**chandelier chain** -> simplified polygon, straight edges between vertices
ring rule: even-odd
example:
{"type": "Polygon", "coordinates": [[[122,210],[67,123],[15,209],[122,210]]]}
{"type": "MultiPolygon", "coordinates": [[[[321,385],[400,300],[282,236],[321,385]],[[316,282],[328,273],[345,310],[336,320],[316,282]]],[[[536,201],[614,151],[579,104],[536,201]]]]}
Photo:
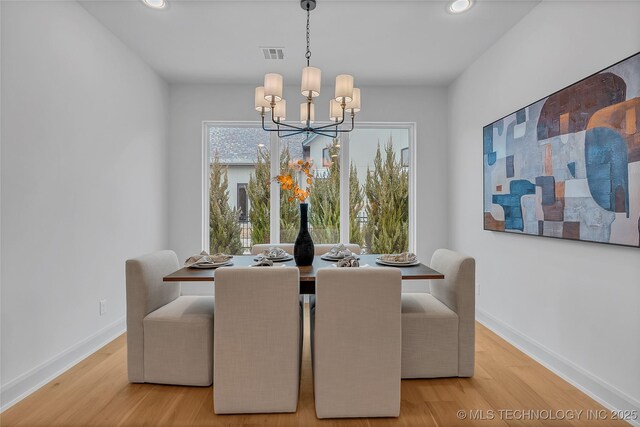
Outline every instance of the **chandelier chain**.
{"type": "Polygon", "coordinates": [[[306,33],[306,44],[307,42],[306,49],[305,57],[307,60],[307,66],[310,66],[310,59],[311,55],[310,46],[310,12],[309,5],[307,5],[307,12],[306,33]]]}

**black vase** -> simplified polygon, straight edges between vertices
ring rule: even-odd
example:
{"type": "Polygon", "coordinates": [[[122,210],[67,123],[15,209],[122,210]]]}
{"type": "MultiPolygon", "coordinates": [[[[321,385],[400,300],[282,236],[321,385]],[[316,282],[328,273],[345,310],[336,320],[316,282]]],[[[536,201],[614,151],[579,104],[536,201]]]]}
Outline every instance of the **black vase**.
{"type": "Polygon", "coordinates": [[[308,203],[300,203],[300,229],[294,245],[294,258],[297,266],[308,266],[312,265],[314,257],[314,244],[308,229],[308,203]]]}

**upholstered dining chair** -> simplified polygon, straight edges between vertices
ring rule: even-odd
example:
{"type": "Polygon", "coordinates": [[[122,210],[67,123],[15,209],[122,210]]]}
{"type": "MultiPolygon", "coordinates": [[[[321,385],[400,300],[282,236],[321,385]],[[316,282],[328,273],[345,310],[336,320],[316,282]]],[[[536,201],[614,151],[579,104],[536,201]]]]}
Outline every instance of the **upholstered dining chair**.
{"type": "Polygon", "coordinates": [[[180,268],[176,254],[169,250],[165,250],[126,260],[127,346],[128,381],[135,383],[153,383],[198,386],[207,386],[212,384],[212,351],[214,298],[210,296],[180,296],[180,283],[162,281],[164,276],[180,268]]]}
{"type": "MultiPolygon", "coordinates": [[[[270,247],[277,247],[281,248],[287,252],[293,255],[294,247],[294,243],[279,243],[277,244],[257,244],[252,246],[251,251],[252,255],[256,255],[262,252],[270,247]]],[[[330,251],[336,244],[314,244],[315,255],[319,256],[324,254],[330,251]]],[[[345,247],[354,253],[359,254],[361,253],[361,249],[359,245],[350,243],[346,243],[345,247]]]]}
{"type": "Polygon", "coordinates": [[[469,377],[474,375],[475,329],[475,259],[447,249],[437,249],[432,257],[430,267],[444,274],[445,280],[432,280],[429,285],[430,293],[403,293],[402,298],[402,378],[469,377]]]}
{"type": "Polygon", "coordinates": [[[215,272],[215,305],[216,317],[214,329],[214,410],[217,414],[295,412],[297,407],[300,376],[302,341],[302,308],[299,303],[299,269],[291,267],[222,267],[215,272]]]}
{"type": "Polygon", "coordinates": [[[323,268],[318,271],[316,281],[316,304],[311,313],[312,349],[315,407],[318,418],[376,417],[398,417],[400,409],[401,354],[401,272],[394,268],[323,268]]]}

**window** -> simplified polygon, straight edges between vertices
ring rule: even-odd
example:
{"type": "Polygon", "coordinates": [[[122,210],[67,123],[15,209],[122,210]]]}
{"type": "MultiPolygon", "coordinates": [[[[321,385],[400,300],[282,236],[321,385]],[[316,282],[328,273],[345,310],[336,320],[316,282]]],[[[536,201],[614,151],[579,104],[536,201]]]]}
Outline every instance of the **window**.
{"type": "Polygon", "coordinates": [[[349,134],[350,172],[350,240],[354,243],[358,243],[370,253],[396,253],[406,251],[410,248],[409,235],[409,149],[411,133],[409,127],[381,127],[358,128],[349,134]]]}
{"type": "Polygon", "coordinates": [[[257,124],[207,122],[204,126],[206,162],[206,226],[205,243],[211,252],[248,253],[253,244],[273,242],[294,242],[299,229],[299,207],[296,201],[291,202],[292,190],[281,190],[272,179],[277,174],[290,173],[302,188],[309,188],[309,227],[314,243],[352,242],[360,244],[365,250],[374,253],[400,252],[413,247],[412,183],[411,154],[413,150],[413,124],[362,124],[355,130],[336,139],[317,135],[301,135],[280,139],[274,134],[263,131],[257,124]],[[295,172],[293,165],[300,160],[314,162],[313,172],[314,178],[308,185],[304,176],[295,172]]]}
{"type": "Polygon", "coordinates": [[[254,243],[266,243],[270,241],[270,193],[269,189],[270,171],[270,164],[268,147],[270,143],[269,134],[254,126],[230,126],[209,124],[205,126],[208,180],[208,201],[207,205],[208,229],[208,246],[210,253],[223,252],[237,254],[248,252],[254,243]]]}
{"type": "Polygon", "coordinates": [[[341,205],[340,188],[341,176],[340,169],[341,165],[340,158],[340,140],[322,136],[314,136],[306,143],[312,146],[312,159],[318,159],[321,152],[322,160],[321,164],[316,164],[309,200],[309,225],[311,237],[315,243],[335,243],[340,242],[340,221],[341,205]]]}

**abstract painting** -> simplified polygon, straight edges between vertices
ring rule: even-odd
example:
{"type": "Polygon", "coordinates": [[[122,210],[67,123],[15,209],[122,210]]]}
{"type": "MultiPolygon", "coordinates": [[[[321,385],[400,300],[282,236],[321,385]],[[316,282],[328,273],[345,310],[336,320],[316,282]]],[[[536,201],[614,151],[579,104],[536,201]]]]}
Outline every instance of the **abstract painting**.
{"type": "Polygon", "coordinates": [[[640,247],[640,52],[580,81],[488,125],[483,128],[484,229],[489,230],[638,247],[640,247]]]}

